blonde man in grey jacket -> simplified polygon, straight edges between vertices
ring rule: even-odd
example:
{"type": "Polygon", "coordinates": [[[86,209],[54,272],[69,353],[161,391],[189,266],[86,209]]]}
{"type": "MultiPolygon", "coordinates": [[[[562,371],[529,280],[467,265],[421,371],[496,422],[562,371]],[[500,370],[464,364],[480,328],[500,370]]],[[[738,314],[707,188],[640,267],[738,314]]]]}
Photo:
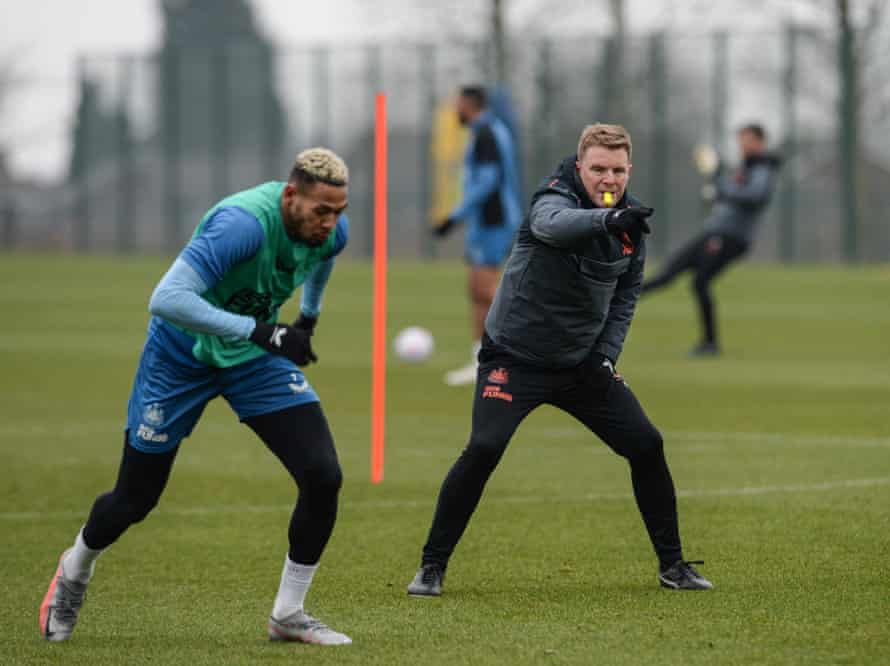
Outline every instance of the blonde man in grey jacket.
{"type": "Polygon", "coordinates": [[[626,191],[631,171],[631,138],[622,126],[598,124],[583,129],[576,154],[565,159],[533,195],[530,212],[520,227],[485,324],[473,406],[472,429],[469,442],[443,483],[419,570],[407,590],[412,597],[440,596],[447,564],[481,497],[485,485],[521,421],[541,404],[550,404],[575,417],[629,463],[634,494],[659,563],[659,584],[672,589],[708,589],[713,586],[683,556],[679,533],[675,491],[665,456],[662,437],[615,369],[640,292],[651,208],[644,207],[626,191]]]}

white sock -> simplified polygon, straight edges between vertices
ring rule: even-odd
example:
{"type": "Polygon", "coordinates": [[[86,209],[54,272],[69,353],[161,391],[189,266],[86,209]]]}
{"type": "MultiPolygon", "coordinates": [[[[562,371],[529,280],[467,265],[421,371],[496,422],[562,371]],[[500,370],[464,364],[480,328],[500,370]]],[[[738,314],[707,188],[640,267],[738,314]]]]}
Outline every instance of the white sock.
{"type": "Polygon", "coordinates": [[[69,550],[62,563],[62,567],[65,578],[82,583],[88,583],[93,574],[96,560],[103,551],[100,549],[91,549],[84,542],[81,529],[78,533],[73,547],[69,550]]]}
{"type": "Polygon", "coordinates": [[[272,616],[277,619],[282,620],[289,617],[303,609],[305,598],[318,565],[304,565],[296,563],[286,556],[279,588],[273,607],[272,616]]]}
{"type": "Polygon", "coordinates": [[[478,359],[478,354],[481,349],[481,340],[476,340],[473,344],[471,350],[471,357],[473,363],[477,363],[478,359]]]}

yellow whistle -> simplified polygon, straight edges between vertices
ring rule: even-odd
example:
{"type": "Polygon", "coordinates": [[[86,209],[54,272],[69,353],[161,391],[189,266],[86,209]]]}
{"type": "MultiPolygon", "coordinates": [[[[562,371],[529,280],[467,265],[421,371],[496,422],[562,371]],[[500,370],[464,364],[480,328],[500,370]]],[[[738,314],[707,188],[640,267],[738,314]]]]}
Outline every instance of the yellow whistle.
{"type": "Polygon", "coordinates": [[[614,203],[614,199],[611,192],[603,192],[603,200],[607,207],[612,207],[614,203]]]}

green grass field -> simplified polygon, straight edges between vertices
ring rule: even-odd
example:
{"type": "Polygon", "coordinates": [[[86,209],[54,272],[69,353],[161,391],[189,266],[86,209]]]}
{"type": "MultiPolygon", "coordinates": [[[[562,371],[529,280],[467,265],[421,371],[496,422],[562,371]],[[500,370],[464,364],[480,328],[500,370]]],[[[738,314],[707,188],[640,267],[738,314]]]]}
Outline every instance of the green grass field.
{"type": "Polygon", "coordinates": [[[308,600],[308,609],[353,637],[355,645],[337,650],[266,642],[265,621],[278,583],[294,491],[283,469],[220,400],[213,404],[179,456],[168,490],[155,513],[102,556],[73,640],[49,645],[38,637],[37,609],[61,550],[69,545],[97,494],[110,488],[117,470],[127,398],[147,322],[146,302],[168,260],[0,254],[0,522],[5,600],[0,606],[0,664],[168,664],[338,663],[351,664],[889,664],[890,644],[890,267],[779,269],[749,265],[732,270],[717,287],[727,354],[719,360],[688,360],[685,355],[697,332],[686,282],[641,304],[620,367],[664,436],[677,487],[686,556],[707,560],[702,570],[718,587],[713,593],[674,593],[656,587],[656,564],[632,499],[627,465],[565,414],[542,407],[522,425],[452,561],[445,596],[436,601],[406,598],[442,478],[467,439],[472,390],[447,388],[440,382],[443,371],[464,362],[468,348],[463,270],[458,264],[397,264],[391,268],[390,332],[417,323],[433,330],[439,349],[426,366],[389,365],[386,482],[372,487],[369,478],[370,267],[342,261],[331,281],[316,346],[322,362],[308,371],[331,420],[346,478],[337,526],[308,600]]]}

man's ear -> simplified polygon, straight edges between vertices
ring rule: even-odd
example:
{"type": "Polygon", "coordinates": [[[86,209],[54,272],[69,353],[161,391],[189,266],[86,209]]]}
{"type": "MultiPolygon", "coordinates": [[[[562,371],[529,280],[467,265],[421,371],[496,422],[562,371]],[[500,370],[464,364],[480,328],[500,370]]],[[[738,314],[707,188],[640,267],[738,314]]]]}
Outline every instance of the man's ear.
{"type": "Polygon", "coordinates": [[[576,159],[575,164],[576,170],[580,172],[581,168],[580,161],[576,159]]]}
{"type": "Polygon", "coordinates": [[[284,189],[282,193],[282,198],[287,201],[291,201],[299,192],[299,187],[297,183],[291,182],[289,180],[286,184],[284,189]]]}

